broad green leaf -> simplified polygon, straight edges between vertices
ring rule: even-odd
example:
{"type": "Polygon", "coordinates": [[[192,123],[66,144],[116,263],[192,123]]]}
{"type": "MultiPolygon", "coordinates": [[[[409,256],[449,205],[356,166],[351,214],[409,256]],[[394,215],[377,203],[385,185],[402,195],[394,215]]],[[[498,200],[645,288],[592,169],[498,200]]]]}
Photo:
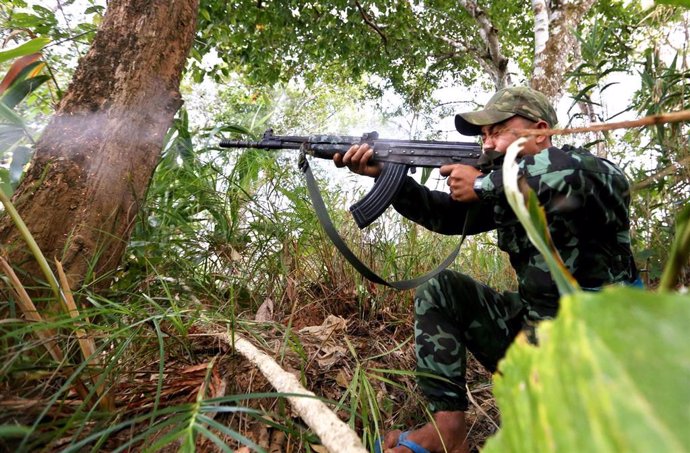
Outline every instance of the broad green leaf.
{"type": "Polygon", "coordinates": [[[656,0],[655,3],[660,4],[670,5],[683,7],[688,8],[690,8],[690,0],[656,0]]]}
{"type": "Polygon", "coordinates": [[[609,287],[598,293],[580,292],[562,297],[559,316],[553,321],[543,322],[538,328],[540,343],[538,347],[531,345],[522,337],[510,348],[496,375],[494,392],[502,415],[503,427],[485,446],[483,453],[548,452],[644,453],[651,452],[679,453],[690,451],[690,431],[686,428],[690,415],[690,355],[687,350],[690,340],[690,295],[658,294],[627,287],[609,287]]]}
{"type": "Polygon", "coordinates": [[[95,5],[89,7],[85,9],[84,14],[103,14],[105,7],[99,5],[95,5]]]}
{"type": "Polygon", "coordinates": [[[29,94],[36,90],[41,85],[51,78],[47,75],[42,75],[15,82],[0,98],[0,102],[4,103],[8,108],[12,109],[18,104],[29,94]]]}
{"type": "Polygon", "coordinates": [[[24,121],[15,113],[8,107],[4,103],[0,102],[0,123],[7,123],[23,128],[24,126],[24,121]]]}
{"type": "Polygon", "coordinates": [[[36,38],[14,48],[6,50],[0,51],[0,63],[22,56],[38,52],[46,46],[51,40],[48,38],[36,38]]]}
{"type": "Polygon", "coordinates": [[[664,270],[659,287],[659,291],[671,291],[677,280],[680,272],[684,265],[688,264],[688,259],[690,255],[690,205],[686,205],[677,216],[674,240],[671,249],[669,260],[664,270]]]}

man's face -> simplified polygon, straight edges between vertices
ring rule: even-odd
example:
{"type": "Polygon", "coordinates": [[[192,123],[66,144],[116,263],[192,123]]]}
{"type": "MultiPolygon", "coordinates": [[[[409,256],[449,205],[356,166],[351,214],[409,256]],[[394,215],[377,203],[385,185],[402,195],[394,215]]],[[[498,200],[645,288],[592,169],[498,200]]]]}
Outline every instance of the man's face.
{"type": "MultiPolygon", "coordinates": [[[[505,153],[510,144],[518,138],[517,131],[525,129],[548,127],[545,121],[540,121],[536,123],[520,116],[515,116],[507,120],[496,124],[481,127],[481,135],[482,147],[484,151],[493,150],[498,152],[505,153]]],[[[544,142],[545,137],[538,137],[530,136],[524,146],[522,155],[531,154],[535,154],[545,147],[544,142]]]]}

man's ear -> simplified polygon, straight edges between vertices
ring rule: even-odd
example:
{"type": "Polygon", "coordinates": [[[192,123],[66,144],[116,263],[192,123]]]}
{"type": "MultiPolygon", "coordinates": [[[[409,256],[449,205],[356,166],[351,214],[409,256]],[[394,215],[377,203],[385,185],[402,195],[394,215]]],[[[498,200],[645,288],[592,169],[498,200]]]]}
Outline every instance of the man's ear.
{"type": "MultiPolygon", "coordinates": [[[[542,145],[546,143],[548,141],[550,144],[550,137],[545,135],[538,135],[540,136],[535,136],[535,141],[538,145],[542,145]]],[[[543,120],[539,120],[533,127],[535,129],[549,129],[550,127],[547,122],[543,120]]]]}

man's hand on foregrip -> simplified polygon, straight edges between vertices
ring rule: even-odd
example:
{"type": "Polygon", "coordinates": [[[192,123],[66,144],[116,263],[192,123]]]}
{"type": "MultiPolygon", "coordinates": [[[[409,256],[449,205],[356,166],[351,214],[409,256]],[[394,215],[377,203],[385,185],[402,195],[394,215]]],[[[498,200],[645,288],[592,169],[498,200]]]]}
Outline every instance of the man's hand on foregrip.
{"type": "Polygon", "coordinates": [[[481,171],[469,165],[456,164],[440,166],[440,174],[447,177],[447,184],[450,189],[451,199],[462,202],[471,202],[480,200],[474,189],[474,183],[477,177],[482,175],[481,171]]]}
{"type": "Polygon", "coordinates": [[[377,177],[381,174],[382,164],[380,163],[370,163],[370,160],[373,155],[373,150],[367,143],[359,145],[354,145],[343,155],[339,154],[335,154],[333,158],[335,165],[340,168],[347,167],[353,172],[362,175],[373,177],[377,177]]]}

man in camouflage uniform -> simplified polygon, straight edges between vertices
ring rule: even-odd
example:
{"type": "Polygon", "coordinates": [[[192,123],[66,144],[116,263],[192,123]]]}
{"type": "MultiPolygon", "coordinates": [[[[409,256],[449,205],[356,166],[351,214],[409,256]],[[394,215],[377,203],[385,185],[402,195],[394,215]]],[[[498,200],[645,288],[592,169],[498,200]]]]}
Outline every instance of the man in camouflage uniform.
{"type": "MultiPolygon", "coordinates": [[[[474,234],[497,229],[499,248],[508,253],[518,278],[519,292],[498,292],[464,274],[447,270],[418,287],[415,298],[415,331],[418,383],[435,415],[435,423],[407,433],[391,432],[383,441],[388,452],[429,451],[467,452],[464,412],[468,407],[465,385],[466,353],[467,348],[486,368],[493,371],[518,332],[541,320],[554,317],[557,313],[559,294],[544,259],[532,244],[506,201],[500,168],[485,174],[471,166],[455,164],[440,168],[451,192],[432,191],[409,178],[394,201],[394,207],[401,214],[433,231],[444,234],[474,234]],[[429,373],[444,379],[429,378],[429,373]]],[[[585,150],[569,146],[555,148],[547,136],[530,136],[519,157],[520,175],[535,192],[546,211],[551,236],[566,266],[583,288],[594,290],[611,283],[634,283],[638,277],[630,247],[629,222],[629,185],[622,171],[609,161],[597,157],[585,150]]],[[[556,113],[544,95],[529,88],[513,87],[498,91],[481,111],[458,114],[455,120],[457,130],[464,135],[481,135],[485,160],[500,160],[520,129],[544,129],[557,125],[556,113]]],[[[368,164],[373,151],[366,145],[355,145],[345,155],[334,158],[336,165],[347,166],[356,173],[377,177],[382,166],[368,164]]]]}

